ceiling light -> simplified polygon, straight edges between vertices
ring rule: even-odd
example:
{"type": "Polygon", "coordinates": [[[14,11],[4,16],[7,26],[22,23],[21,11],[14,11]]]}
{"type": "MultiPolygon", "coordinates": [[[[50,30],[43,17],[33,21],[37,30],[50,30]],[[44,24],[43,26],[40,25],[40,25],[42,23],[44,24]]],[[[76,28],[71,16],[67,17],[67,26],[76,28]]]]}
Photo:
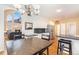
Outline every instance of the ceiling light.
{"type": "Polygon", "coordinates": [[[59,13],[63,11],[61,9],[57,9],[56,12],[59,13]]]}

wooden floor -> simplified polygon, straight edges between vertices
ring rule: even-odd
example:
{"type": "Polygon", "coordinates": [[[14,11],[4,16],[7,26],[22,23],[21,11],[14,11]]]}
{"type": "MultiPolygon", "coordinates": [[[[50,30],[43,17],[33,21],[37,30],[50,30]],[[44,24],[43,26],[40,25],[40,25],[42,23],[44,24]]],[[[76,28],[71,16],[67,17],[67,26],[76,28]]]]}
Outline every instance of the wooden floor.
{"type": "MultiPolygon", "coordinates": [[[[49,55],[57,55],[57,50],[58,44],[58,40],[56,38],[52,40],[53,42],[53,43],[49,48],[49,55]]],[[[46,52],[46,51],[45,50],[45,52],[46,52]]]]}
{"type": "Polygon", "coordinates": [[[52,55],[57,55],[57,52],[58,40],[56,39],[53,40],[54,43],[50,46],[49,50],[49,54],[52,55]]]}

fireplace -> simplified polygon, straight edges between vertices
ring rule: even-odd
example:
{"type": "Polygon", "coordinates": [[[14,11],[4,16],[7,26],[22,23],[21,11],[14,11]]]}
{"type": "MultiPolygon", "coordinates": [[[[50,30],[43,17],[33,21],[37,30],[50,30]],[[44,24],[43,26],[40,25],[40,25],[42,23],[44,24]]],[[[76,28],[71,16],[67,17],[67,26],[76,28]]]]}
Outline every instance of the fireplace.
{"type": "Polygon", "coordinates": [[[45,28],[34,28],[34,33],[45,33],[45,28]]]}

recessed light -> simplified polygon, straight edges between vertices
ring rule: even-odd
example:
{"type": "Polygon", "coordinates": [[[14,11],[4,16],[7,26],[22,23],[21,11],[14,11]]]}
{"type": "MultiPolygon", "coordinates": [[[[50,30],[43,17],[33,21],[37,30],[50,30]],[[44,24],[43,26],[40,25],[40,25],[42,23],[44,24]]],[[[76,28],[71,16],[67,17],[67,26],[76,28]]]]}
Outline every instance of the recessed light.
{"type": "Polygon", "coordinates": [[[62,12],[62,9],[57,9],[56,12],[58,13],[62,12]]]}

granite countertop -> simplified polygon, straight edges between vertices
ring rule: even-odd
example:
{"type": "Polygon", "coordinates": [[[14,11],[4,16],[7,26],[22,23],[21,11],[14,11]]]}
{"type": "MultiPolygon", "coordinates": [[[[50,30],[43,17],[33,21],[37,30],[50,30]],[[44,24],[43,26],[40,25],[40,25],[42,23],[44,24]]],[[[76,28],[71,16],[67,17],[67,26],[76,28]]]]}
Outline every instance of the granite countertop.
{"type": "Polygon", "coordinates": [[[79,37],[74,36],[70,35],[55,35],[58,37],[65,38],[72,39],[79,40],[79,37]]]}

